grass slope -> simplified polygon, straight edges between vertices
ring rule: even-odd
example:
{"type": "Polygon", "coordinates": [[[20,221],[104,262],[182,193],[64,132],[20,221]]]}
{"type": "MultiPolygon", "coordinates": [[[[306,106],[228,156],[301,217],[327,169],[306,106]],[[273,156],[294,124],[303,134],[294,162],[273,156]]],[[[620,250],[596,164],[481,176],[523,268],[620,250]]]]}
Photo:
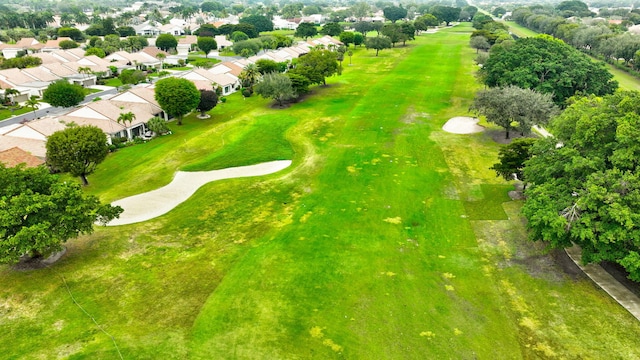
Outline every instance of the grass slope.
{"type": "Polygon", "coordinates": [[[203,170],[292,156],[294,164],[282,174],[223,181],[205,185],[190,199],[166,215],[141,224],[97,229],[96,233],[68,243],[69,253],[52,268],[24,273],[0,267],[0,344],[6,358],[117,359],[114,343],[71,301],[65,282],[76,299],[115,340],[124,358],[147,359],[336,359],[613,358],[640,358],[637,346],[640,324],[586,279],[565,275],[549,255],[526,239],[518,202],[504,202],[505,183],[487,168],[495,161],[498,147],[487,134],[455,135],[440,130],[449,117],[464,114],[477,87],[473,77],[473,50],[468,48],[469,25],[419,37],[415,45],[382,52],[379,58],[361,48],[356,50],[350,67],[304,101],[284,110],[272,110],[264,99],[233,97],[212,111],[212,119],[189,118],[169,136],[123,150],[109,157],[91,178],[91,192],[110,200],[162,186],[177,169],[203,170]]]}

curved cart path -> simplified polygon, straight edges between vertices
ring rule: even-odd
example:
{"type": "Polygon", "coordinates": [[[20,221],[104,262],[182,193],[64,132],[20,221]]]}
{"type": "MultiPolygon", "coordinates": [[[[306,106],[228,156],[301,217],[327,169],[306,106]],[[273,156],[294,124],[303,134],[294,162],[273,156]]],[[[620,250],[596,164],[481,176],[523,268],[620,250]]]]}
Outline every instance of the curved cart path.
{"type": "Polygon", "coordinates": [[[165,214],[189,198],[202,186],[210,182],[225,179],[269,175],[291,166],[292,160],[280,160],[247,166],[242,166],[210,171],[190,172],[179,171],[168,185],[151,191],[115,201],[111,204],[121,206],[124,210],[119,219],[115,219],[106,225],[110,226],[130,224],[145,221],[165,214]]]}

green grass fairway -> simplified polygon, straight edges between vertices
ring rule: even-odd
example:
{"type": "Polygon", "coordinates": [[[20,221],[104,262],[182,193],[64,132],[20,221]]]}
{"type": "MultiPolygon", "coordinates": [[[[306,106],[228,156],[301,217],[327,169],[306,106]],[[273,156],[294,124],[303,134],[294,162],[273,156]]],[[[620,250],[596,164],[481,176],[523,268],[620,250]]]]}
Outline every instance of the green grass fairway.
{"type": "Polygon", "coordinates": [[[527,242],[519,202],[510,201],[505,192],[512,188],[488,169],[497,159],[498,146],[488,134],[456,135],[443,132],[440,127],[452,116],[465,115],[476,90],[474,52],[468,45],[471,26],[463,25],[420,36],[407,46],[376,53],[359,47],[341,76],[328,79],[329,87],[315,87],[311,95],[287,109],[273,109],[265,99],[235,95],[211,111],[211,119],[185,118],[183,126],[171,125],[174,134],[118,151],[97,168],[88,191],[110,201],[168,184],[176,170],[206,170],[278,159],[293,159],[292,166],[280,173],[258,178],[246,178],[210,183],[168,214],[144,223],[102,229],[68,243],[69,253],[53,267],[24,273],[0,267],[0,345],[6,358],[118,359],[114,343],[71,300],[65,281],[74,297],[114,340],[125,359],[640,359],[640,323],[583,276],[565,273],[540,244],[527,242]]]}

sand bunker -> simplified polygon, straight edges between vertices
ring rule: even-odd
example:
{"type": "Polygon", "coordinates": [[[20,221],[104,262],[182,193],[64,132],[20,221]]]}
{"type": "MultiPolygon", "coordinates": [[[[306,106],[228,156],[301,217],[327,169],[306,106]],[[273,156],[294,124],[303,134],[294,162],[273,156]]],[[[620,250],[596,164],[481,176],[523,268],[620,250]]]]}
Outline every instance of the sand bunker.
{"type": "Polygon", "coordinates": [[[479,119],[471,117],[453,117],[443,126],[443,130],[450,133],[459,134],[469,134],[476,133],[484,131],[485,128],[477,124],[479,121],[479,119]]]}
{"type": "Polygon", "coordinates": [[[111,221],[108,226],[130,224],[148,220],[165,214],[190,197],[202,186],[210,182],[219,180],[243,177],[260,176],[274,173],[284,169],[291,165],[291,160],[281,160],[247,166],[235,167],[218,170],[195,172],[177,172],[172,182],[161,188],[115,201],[111,204],[121,206],[124,210],[120,217],[111,221]]]}

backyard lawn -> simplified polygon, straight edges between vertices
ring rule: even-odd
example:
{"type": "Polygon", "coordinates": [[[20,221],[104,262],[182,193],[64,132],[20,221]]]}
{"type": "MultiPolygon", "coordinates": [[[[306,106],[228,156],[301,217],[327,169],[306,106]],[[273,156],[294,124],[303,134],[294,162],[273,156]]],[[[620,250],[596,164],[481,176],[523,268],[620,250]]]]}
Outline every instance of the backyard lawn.
{"type": "Polygon", "coordinates": [[[440,130],[448,118],[465,115],[478,85],[474,77],[474,50],[468,46],[471,26],[463,25],[420,36],[410,44],[376,53],[359,48],[354,51],[352,67],[345,64],[342,76],[328,78],[328,86],[314,88],[312,94],[286,109],[275,109],[263,98],[234,95],[211,111],[211,119],[184,118],[184,126],[171,125],[172,134],[113,153],[90,178],[87,191],[109,201],[155,189],[170,182],[175,170],[209,170],[281,159],[293,159],[292,167],[270,176],[211,182],[168,214],[143,223],[97,229],[95,233],[69,242],[67,256],[50,268],[20,272],[0,266],[0,345],[6,358],[117,359],[186,359],[445,359],[640,358],[640,323],[555,253],[548,254],[541,244],[527,242],[519,203],[504,195],[511,187],[488,169],[496,160],[499,146],[491,138],[501,130],[489,127],[485,133],[458,136],[440,130]],[[94,317],[98,326],[73,301],[94,317]]]}

